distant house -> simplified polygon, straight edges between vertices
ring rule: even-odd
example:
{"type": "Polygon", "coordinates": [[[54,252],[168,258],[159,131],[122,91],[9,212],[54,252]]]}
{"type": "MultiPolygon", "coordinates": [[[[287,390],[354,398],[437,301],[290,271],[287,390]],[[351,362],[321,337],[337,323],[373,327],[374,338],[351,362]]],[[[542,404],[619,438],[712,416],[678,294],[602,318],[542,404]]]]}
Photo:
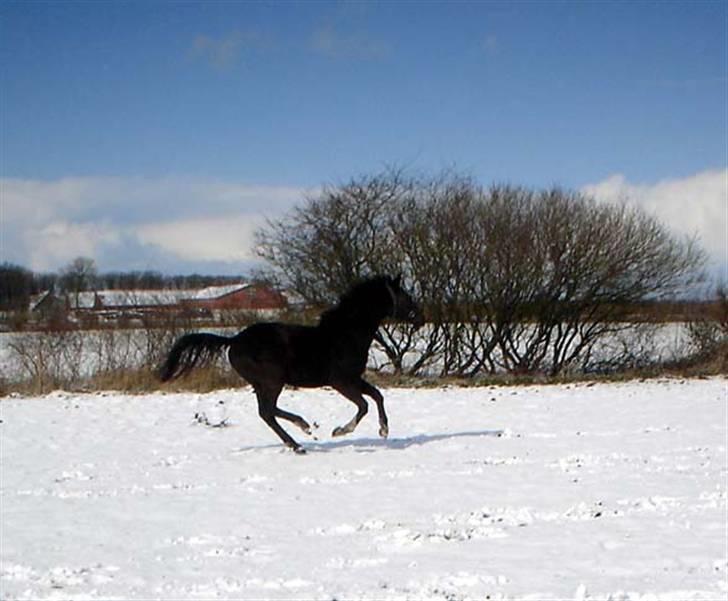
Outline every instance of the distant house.
{"type": "Polygon", "coordinates": [[[181,308],[179,303],[190,291],[160,290],[96,290],[68,296],[69,314],[76,319],[87,321],[91,320],[111,322],[121,320],[140,319],[168,314],[178,314],[181,308]]]}
{"type": "Polygon", "coordinates": [[[90,320],[113,321],[124,319],[136,319],[173,314],[193,318],[220,318],[225,312],[240,311],[250,312],[260,316],[274,315],[286,309],[289,303],[282,293],[264,284],[241,283],[233,285],[211,287],[195,290],[99,290],[66,295],[57,295],[50,291],[38,297],[31,306],[31,313],[35,319],[45,321],[51,316],[63,315],[76,320],[90,320]]]}
{"type": "Polygon", "coordinates": [[[68,310],[68,304],[66,298],[57,295],[51,290],[33,296],[30,300],[29,312],[33,319],[44,321],[50,321],[66,317],[68,310]]]}

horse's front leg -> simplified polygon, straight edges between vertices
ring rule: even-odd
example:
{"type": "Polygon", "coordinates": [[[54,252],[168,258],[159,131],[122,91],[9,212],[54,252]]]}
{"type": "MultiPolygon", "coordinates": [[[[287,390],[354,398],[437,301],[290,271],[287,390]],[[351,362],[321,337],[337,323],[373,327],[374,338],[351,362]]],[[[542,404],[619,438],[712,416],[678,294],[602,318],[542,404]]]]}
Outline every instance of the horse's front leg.
{"type": "MultiPolygon", "coordinates": [[[[313,436],[312,426],[303,418],[299,415],[288,412],[276,407],[275,416],[287,420],[299,427],[305,434],[313,436]]],[[[317,429],[318,425],[314,422],[313,427],[317,429]]]]}
{"type": "Polygon", "coordinates": [[[372,398],[375,402],[377,406],[379,419],[379,435],[385,439],[388,435],[389,431],[388,424],[388,420],[384,406],[384,398],[380,391],[375,387],[363,379],[360,379],[360,386],[362,393],[372,398]]]}
{"type": "Polygon", "coordinates": [[[287,446],[297,453],[302,454],[306,452],[277,422],[275,418],[278,411],[276,404],[278,396],[281,392],[282,386],[277,384],[272,386],[255,386],[254,388],[258,401],[259,415],[265,422],[279,437],[287,446]]]}

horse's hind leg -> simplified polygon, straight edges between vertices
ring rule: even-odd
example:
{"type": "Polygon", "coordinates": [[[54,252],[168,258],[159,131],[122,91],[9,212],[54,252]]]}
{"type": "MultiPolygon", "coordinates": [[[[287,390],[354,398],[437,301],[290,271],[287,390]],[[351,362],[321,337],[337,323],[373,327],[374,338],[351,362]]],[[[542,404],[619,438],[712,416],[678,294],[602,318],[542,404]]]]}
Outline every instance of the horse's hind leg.
{"type": "Polygon", "coordinates": [[[348,423],[333,429],[332,436],[339,436],[353,432],[359,423],[367,413],[368,409],[367,403],[359,390],[358,386],[350,384],[334,384],[333,387],[340,393],[357,406],[357,414],[348,423]]]}
{"type": "Polygon", "coordinates": [[[384,406],[384,397],[378,389],[361,378],[360,382],[361,384],[362,393],[370,397],[375,401],[378,410],[379,424],[379,435],[385,439],[388,435],[389,431],[388,424],[388,420],[384,406]]]}
{"type": "Polygon", "coordinates": [[[297,453],[304,453],[305,451],[277,422],[275,418],[279,411],[276,406],[277,399],[282,389],[282,386],[271,387],[255,386],[255,391],[258,401],[259,415],[265,422],[279,437],[285,444],[297,453]]]}

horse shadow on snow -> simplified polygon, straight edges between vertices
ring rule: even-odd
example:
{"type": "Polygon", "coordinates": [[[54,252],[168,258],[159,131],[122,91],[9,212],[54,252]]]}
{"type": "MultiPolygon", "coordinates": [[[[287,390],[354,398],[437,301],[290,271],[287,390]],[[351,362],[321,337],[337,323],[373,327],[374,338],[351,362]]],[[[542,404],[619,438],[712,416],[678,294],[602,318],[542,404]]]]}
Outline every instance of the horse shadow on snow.
{"type": "MultiPolygon", "coordinates": [[[[355,439],[327,441],[316,441],[308,442],[305,446],[306,451],[310,453],[325,453],[348,448],[352,449],[357,453],[371,453],[383,450],[405,450],[411,447],[416,447],[438,442],[463,438],[500,437],[504,435],[504,430],[480,430],[449,433],[431,434],[420,434],[407,437],[386,439],[370,437],[355,439]]],[[[232,453],[244,453],[268,449],[280,449],[280,445],[266,445],[250,446],[234,449],[232,453]]]]}

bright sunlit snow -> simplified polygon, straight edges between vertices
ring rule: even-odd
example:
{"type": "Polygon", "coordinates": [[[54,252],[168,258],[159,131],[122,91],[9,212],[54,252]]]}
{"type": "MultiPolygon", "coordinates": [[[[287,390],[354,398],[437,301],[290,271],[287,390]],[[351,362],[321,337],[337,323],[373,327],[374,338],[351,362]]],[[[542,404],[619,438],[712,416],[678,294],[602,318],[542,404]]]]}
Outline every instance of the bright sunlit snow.
{"type": "Polygon", "coordinates": [[[250,388],[207,394],[51,394],[44,397],[1,400],[1,599],[487,599],[724,599],[727,593],[726,506],[726,379],[486,388],[384,389],[390,420],[390,439],[378,439],[375,406],[354,434],[332,440],[329,432],[352,417],[355,407],[332,391],[285,390],[278,404],[322,425],[315,442],[284,421],[283,426],[309,449],[304,457],[286,450],[259,417],[250,388]]]}

